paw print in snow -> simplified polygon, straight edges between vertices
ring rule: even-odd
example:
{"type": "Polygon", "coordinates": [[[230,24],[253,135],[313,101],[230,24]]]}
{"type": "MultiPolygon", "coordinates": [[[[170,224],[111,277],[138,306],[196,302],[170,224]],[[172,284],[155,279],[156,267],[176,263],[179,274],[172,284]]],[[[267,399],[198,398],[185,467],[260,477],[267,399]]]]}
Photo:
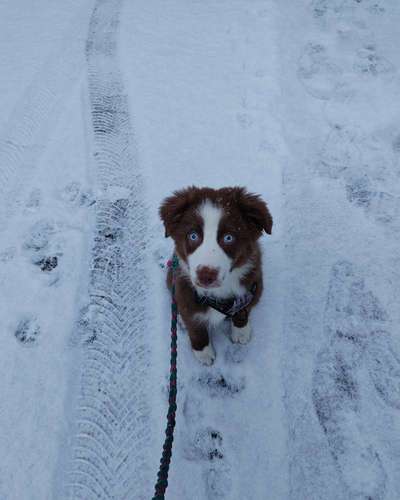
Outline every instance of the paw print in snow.
{"type": "Polygon", "coordinates": [[[39,220],[31,227],[28,233],[25,238],[23,245],[24,249],[32,252],[36,252],[45,249],[49,244],[50,240],[52,236],[55,232],[55,225],[51,221],[43,220],[39,220]]]}
{"type": "Polygon", "coordinates": [[[320,175],[335,179],[342,177],[347,177],[354,168],[358,169],[361,161],[361,151],[357,143],[355,134],[345,128],[338,125],[333,127],[331,131],[328,135],[319,153],[319,158],[317,162],[317,170],[320,175]]]}
{"type": "Polygon", "coordinates": [[[318,99],[327,100],[331,98],[339,87],[342,71],[338,66],[331,61],[324,46],[317,43],[308,43],[305,47],[298,63],[297,76],[308,94],[318,99]]]}
{"type": "Polygon", "coordinates": [[[378,3],[373,3],[373,4],[369,6],[367,10],[371,13],[376,15],[380,15],[384,13],[385,12],[385,8],[381,5],[378,3]]]}
{"type": "Polygon", "coordinates": [[[41,202],[42,196],[41,190],[39,188],[32,190],[26,203],[26,209],[32,212],[36,211],[40,206],[41,202]]]}
{"type": "Polygon", "coordinates": [[[14,259],[16,255],[16,248],[14,247],[9,247],[2,251],[0,251],[0,262],[5,263],[6,263],[14,259]]]}
{"type": "Polygon", "coordinates": [[[211,500],[216,500],[222,498],[229,498],[232,487],[232,481],[229,468],[225,467],[220,467],[218,468],[214,467],[205,472],[205,478],[206,490],[207,498],[211,500]]]}
{"type": "Polygon", "coordinates": [[[326,14],[328,9],[327,0],[313,0],[311,4],[311,6],[313,13],[315,17],[322,17],[326,14]]]}
{"type": "Polygon", "coordinates": [[[364,209],[367,214],[373,216],[378,223],[394,225],[399,225],[400,215],[400,197],[386,192],[377,190],[373,188],[369,179],[370,178],[364,176],[364,177],[354,179],[350,183],[346,185],[346,193],[349,201],[364,209]]]}
{"type": "Polygon", "coordinates": [[[244,362],[243,361],[247,355],[249,347],[247,345],[235,344],[229,344],[226,349],[225,354],[225,360],[229,363],[240,364],[238,363],[244,362]]]}
{"type": "Polygon", "coordinates": [[[313,0],[311,3],[311,8],[313,12],[314,17],[318,18],[322,18],[330,11],[336,14],[340,14],[340,9],[343,3],[343,0],[313,0]]]}
{"type": "Polygon", "coordinates": [[[253,124],[253,120],[251,116],[249,114],[245,113],[237,113],[236,117],[237,121],[242,129],[249,129],[253,124]]]}
{"type": "Polygon", "coordinates": [[[40,271],[48,275],[48,285],[51,285],[58,281],[58,269],[60,258],[63,254],[60,242],[55,241],[54,237],[56,233],[56,226],[53,222],[46,220],[39,220],[31,227],[26,236],[23,244],[23,248],[27,253],[33,265],[37,266],[40,271]]]}
{"type": "Polygon", "coordinates": [[[208,372],[202,373],[197,380],[198,384],[204,389],[208,391],[210,397],[232,397],[239,393],[244,389],[245,385],[245,381],[243,377],[238,380],[236,380],[226,377],[221,373],[213,375],[208,372]]]}
{"type": "Polygon", "coordinates": [[[60,194],[60,198],[67,204],[71,206],[79,207],[90,206],[94,204],[95,202],[94,196],[91,190],[84,190],[79,182],[70,182],[61,190],[60,194]]]}
{"type": "Polygon", "coordinates": [[[30,346],[34,345],[37,341],[40,334],[40,327],[36,318],[32,317],[28,317],[22,319],[19,323],[14,333],[15,337],[19,343],[26,346],[30,346]]]}
{"type": "Polygon", "coordinates": [[[212,428],[204,428],[198,430],[190,441],[185,450],[185,456],[187,460],[194,461],[198,461],[210,464],[210,467],[205,469],[203,473],[207,498],[211,500],[221,498],[228,498],[230,494],[232,485],[231,472],[229,465],[226,463],[225,456],[223,449],[223,438],[220,432],[212,428]]]}
{"type": "Polygon", "coordinates": [[[197,431],[185,450],[185,456],[187,460],[206,460],[211,461],[223,459],[224,455],[222,449],[223,438],[220,432],[211,428],[205,428],[197,431]]]}
{"type": "Polygon", "coordinates": [[[376,49],[374,45],[366,45],[365,47],[357,52],[357,59],[353,66],[355,71],[360,74],[369,76],[374,77],[381,75],[386,75],[394,72],[395,70],[394,65],[389,61],[385,58],[380,56],[376,53],[376,49]]]}

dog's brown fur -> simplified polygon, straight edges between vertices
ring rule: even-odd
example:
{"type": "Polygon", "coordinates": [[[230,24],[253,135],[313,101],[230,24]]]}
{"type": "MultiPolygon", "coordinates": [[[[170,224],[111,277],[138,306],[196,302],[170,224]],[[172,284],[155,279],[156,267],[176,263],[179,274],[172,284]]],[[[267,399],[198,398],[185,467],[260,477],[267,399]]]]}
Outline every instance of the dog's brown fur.
{"type": "MultiPolygon", "coordinates": [[[[264,229],[267,234],[271,234],[272,226],[272,218],[266,205],[259,196],[249,193],[242,187],[224,188],[216,190],[209,188],[198,188],[193,186],[176,192],[164,201],[160,208],[160,214],[165,226],[166,236],[171,236],[175,243],[175,252],[181,260],[187,262],[187,257],[193,250],[187,237],[188,233],[199,218],[197,209],[202,202],[209,200],[214,204],[222,208],[224,212],[220,225],[227,231],[231,230],[235,232],[236,238],[235,243],[224,251],[233,259],[232,269],[243,265],[251,258],[254,264],[252,269],[242,278],[241,283],[248,291],[255,282],[257,286],[253,300],[242,314],[240,312],[233,317],[233,324],[240,328],[246,326],[249,312],[258,302],[263,290],[263,282],[261,262],[261,253],[258,240],[264,229]]],[[[209,344],[207,325],[194,320],[195,313],[207,312],[208,306],[200,304],[196,301],[196,293],[190,279],[178,268],[176,279],[176,298],[179,312],[188,331],[193,350],[201,350],[209,344]]],[[[167,278],[168,288],[172,286],[172,273],[170,269],[167,278]]]]}

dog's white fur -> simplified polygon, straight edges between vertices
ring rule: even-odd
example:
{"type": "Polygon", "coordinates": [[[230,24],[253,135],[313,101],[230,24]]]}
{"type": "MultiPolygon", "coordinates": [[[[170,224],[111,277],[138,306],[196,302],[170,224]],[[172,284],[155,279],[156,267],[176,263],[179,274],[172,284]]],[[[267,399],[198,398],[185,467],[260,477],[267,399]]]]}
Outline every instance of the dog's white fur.
{"type": "Polygon", "coordinates": [[[194,318],[198,321],[204,323],[206,323],[211,326],[216,326],[222,322],[226,317],[225,315],[216,310],[212,308],[208,308],[210,309],[207,312],[203,313],[195,313],[194,318]]]}
{"type": "Polygon", "coordinates": [[[246,326],[239,328],[233,325],[232,326],[231,335],[230,337],[233,343],[247,344],[250,341],[252,332],[251,325],[249,321],[246,326]]]}
{"type": "MultiPolygon", "coordinates": [[[[242,266],[231,270],[232,265],[232,261],[222,249],[219,245],[217,240],[219,223],[223,214],[222,209],[215,206],[209,201],[207,201],[199,207],[199,213],[203,219],[204,223],[203,228],[203,240],[201,244],[188,258],[188,265],[184,267],[184,271],[188,274],[195,289],[201,295],[208,294],[218,298],[225,298],[231,296],[239,296],[244,294],[246,290],[240,283],[241,279],[253,268],[253,264],[251,260],[242,266]],[[204,266],[218,269],[218,279],[220,286],[213,288],[206,288],[199,286],[196,282],[196,272],[198,268],[204,266]]],[[[210,319],[213,323],[217,323],[224,319],[224,315],[217,313],[221,316],[210,315],[210,319]]]]}
{"type": "Polygon", "coordinates": [[[216,358],[216,356],[215,351],[210,341],[208,345],[201,350],[196,350],[192,349],[192,351],[197,359],[203,364],[209,366],[213,364],[216,358]]]}
{"type": "Polygon", "coordinates": [[[198,211],[203,220],[203,240],[199,247],[188,257],[188,262],[190,271],[190,275],[192,282],[200,293],[204,292],[204,288],[196,283],[196,273],[199,268],[206,266],[218,270],[218,276],[217,281],[223,286],[225,279],[229,273],[231,265],[231,261],[219,245],[217,239],[218,226],[222,216],[222,209],[215,207],[211,202],[207,201],[199,207],[198,211]]]}

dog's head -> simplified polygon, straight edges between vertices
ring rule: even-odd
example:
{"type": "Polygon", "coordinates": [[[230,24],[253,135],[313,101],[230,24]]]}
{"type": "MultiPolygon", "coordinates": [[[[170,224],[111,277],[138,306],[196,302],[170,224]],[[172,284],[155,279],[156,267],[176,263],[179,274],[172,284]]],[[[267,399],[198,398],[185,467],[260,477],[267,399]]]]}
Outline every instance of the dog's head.
{"type": "Polygon", "coordinates": [[[184,263],[185,268],[195,288],[201,291],[214,290],[223,287],[225,282],[230,279],[232,273],[246,265],[254,252],[255,243],[264,231],[271,235],[272,225],[272,218],[265,202],[257,195],[248,192],[242,187],[224,188],[216,190],[209,188],[191,187],[174,192],[173,196],[166,198],[160,208],[160,214],[165,226],[165,236],[171,236],[174,240],[177,254],[184,263]]]}

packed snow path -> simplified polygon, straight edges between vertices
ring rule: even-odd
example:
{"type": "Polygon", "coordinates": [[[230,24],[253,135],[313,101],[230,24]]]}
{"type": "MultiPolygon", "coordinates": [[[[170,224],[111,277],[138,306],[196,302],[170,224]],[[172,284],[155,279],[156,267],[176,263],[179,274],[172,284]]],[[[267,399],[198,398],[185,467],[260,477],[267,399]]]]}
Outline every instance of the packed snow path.
{"type": "Polygon", "coordinates": [[[251,0],[145,2],[116,0],[70,0],[68,7],[45,0],[22,8],[7,0],[0,5],[0,70],[9,77],[0,79],[0,292],[0,330],[4,332],[0,360],[0,388],[3,405],[0,411],[0,500],[86,499],[151,499],[162,446],[167,400],[169,341],[169,303],[163,266],[172,251],[157,215],[158,203],[173,190],[190,184],[218,186],[240,184],[264,196],[274,217],[273,237],[263,239],[266,290],[253,316],[254,337],[248,347],[230,344],[226,331],[213,332],[218,361],[210,368],[202,367],[192,356],[184,329],[178,336],[178,414],[167,498],[187,500],[397,500],[400,496],[400,278],[400,96],[400,55],[397,45],[400,6],[396,0],[251,0]]]}

